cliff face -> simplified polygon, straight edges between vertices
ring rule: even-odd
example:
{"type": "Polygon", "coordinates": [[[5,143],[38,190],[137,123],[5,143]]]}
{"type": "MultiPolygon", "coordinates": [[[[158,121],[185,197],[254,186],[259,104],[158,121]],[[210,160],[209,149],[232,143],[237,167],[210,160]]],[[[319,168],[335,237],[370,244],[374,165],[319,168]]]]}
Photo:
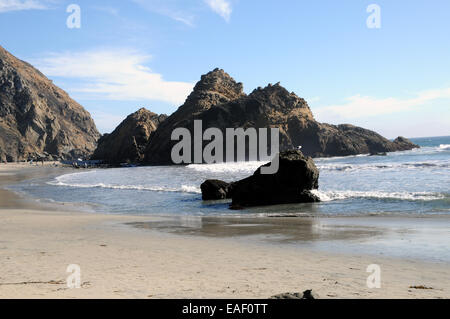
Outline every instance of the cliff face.
{"type": "Polygon", "coordinates": [[[25,160],[31,158],[73,158],[89,156],[95,148],[97,140],[100,136],[90,115],[83,107],[69,97],[67,93],[56,86],[40,72],[29,64],[16,58],[0,46],[0,160],[7,161],[25,160]]]}
{"type": "Polygon", "coordinates": [[[157,128],[167,117],[166,115],[158,115],[149,111],[143,108],[130,115],[110,134],[103,135],[98,142],[98,146],[91,159],[100,159],[112,164],[118,164],[128,162],[136,163],[141,162],[144,158],[144,151],[149,141],[151,135],[157,128]]]}
{"type": "Polygon", "coordinates": [[[392,142],[372,131],[351,125],[337,125],[323,124],[316,121],[306,101],[294,93],[290,93],[278,84],[256,89],[248,96],[243,93],[242,84],[236,82],[222,70],[216,69],[201,78],[184,104],[157,129],[146,150],[144,161],[150,164],[173,164],[170,156],[172,147],[177,141],[171,141],[171,134],[174,129],[180,127],[188,128],[193,133],[193,122],[197,119],[202,120],[203,130],[212,127],[220,128],[225,134],[225,128],[272,128],[280,128],[280,151],[284,151],[302,146],[302,152],[307,156],[339,156],[407,150],[418,147],[406,139],[399,138],[392,142]]]}

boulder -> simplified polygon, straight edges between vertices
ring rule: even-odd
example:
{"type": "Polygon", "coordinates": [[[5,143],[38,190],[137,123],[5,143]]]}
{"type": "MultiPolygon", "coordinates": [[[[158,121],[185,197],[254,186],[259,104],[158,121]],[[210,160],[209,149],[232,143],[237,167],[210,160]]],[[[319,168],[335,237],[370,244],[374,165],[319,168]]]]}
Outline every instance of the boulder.
{"type": "Polygon", "coordinates": [[[400,151],[408,150],[416,148],[419,148],[419,146],[413,143],[405,137],[400,136],[394,140],[393,143],[395,146],[395,150],[400,151]]]}
{"type": "Polygon", "coordinates": [[[228,183],[223,181],[217,180],[208,180],[201,184],[202,198],[204,200],[219,200],[224,199],[231,198],[231,194],[233,183],[228,183]]]}
{"type": "Polygon", "coordinates": [[[300,150],[290,150],[279,154],[279,169],[277,173],[273,174],[261,174],[261,167],[251,176],[240,181],[234,183],[232,193],[232,203],[231,208],[282,204],[295,203],[320,202],[319,198],[309,191],[318,188],[319,172],[311,157],[305,157],[300,150]]]}

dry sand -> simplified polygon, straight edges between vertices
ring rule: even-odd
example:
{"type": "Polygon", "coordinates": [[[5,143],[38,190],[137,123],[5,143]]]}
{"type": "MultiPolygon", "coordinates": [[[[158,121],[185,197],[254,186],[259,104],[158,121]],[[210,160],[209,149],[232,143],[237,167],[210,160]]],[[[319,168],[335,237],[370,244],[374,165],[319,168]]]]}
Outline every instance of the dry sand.
{"type": "MultiPolygon", "coordinates": [[[[320,252],[286,245],[277,245],[254,241],[247,241],[243,238],[219,238],[211,236],[192,236],[131,227],[126,223],[147,222],[157,217],[102,215],[44,207],[35,203],[25,207],[23,200],[3,190],[0,194],[0,207],[8,207],[0,210],[0,298],[265,298],[284,292],[295,292],[312,289],[322,298],[450,298],[450,266],[444,263],[429,263],[399,259],[320,252]],[[381,289],[369,289],[366,284],[367,275],[366,269],[369,264],[378,264],[381,268],[381,289]],[[66,284],[67,268],[71,263],[81,266],[81,289],[69,289],[66,284]],[[416,289],[409,286],[426,286],[434,289],[416,289]]],[[[15,180],[17,173],[25,171],[24,165],[2,165],[0,167],[0,180],[15,180]]]]}

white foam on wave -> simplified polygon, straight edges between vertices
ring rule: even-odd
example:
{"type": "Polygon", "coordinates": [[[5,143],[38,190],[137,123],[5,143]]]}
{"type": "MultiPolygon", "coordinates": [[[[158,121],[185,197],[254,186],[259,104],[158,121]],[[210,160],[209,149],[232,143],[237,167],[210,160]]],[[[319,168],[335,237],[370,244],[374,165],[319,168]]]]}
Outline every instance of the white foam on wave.
{"type": "Polygon", "coordinates": [[[313,159],[316,161],[330,161],[344,159],[348,159],[364,157],[368,157],[370,156],[369,152],[368,154],[361,154],[355,155],[341,156],[323,157],[317,157],[313,159]]]}
{"type": "Polygon", "coordinates": [[[256,169],[269,162],[253,161],[247,161],[245,162],[230,162],[226,163],[206,164],[191,164],[185,167],[189,169],[199,172],[222,173],[234,173],[249,172],[253,173],[256,169]]]}
{"type": "Polygon", "coordinates": [[[439,149],[444,150],[450,150],[450,144],[441,144],[439,147],[439,149]]]}
{"type": "Polygon", "coordinates": [[[412,169],[435,168],[450,168],[450,161],[446,160],[441,161],[412,162],[394,163],[379,163],[357,164],[336,163],[334,164],[325,164],[317,163],[317,167],[321,170],[336,171],[353,171],[366,170],[395,169],[412,169]]]}
{"type": "Polygon", "coordinates": [[[158,186],[131,185],[117,185],[100,183],[90,184],[72,183],[68,183],[56,180],[48,182],[49,185],[70,187],[77,188],[103,188],[108,189],[131,190],[151,191],[166,192],[176,192],[191,193],[196,194],[201,193],[200,188],[192,185],[182,185],[178,188],[174,187],[158,186]]]}
{"type": "Polygon", "coordinates": [[[445,197],[444,195],[439,193],[425,192],[394,192],[372,191],[329,191],[313,190],[312,192],[321,199],[321,201],[327,202],[328,201],[341,200],[353,198],[362,198],[385,199],[394,199],[416,201],[430,201],[444,199],[445,197]]]}

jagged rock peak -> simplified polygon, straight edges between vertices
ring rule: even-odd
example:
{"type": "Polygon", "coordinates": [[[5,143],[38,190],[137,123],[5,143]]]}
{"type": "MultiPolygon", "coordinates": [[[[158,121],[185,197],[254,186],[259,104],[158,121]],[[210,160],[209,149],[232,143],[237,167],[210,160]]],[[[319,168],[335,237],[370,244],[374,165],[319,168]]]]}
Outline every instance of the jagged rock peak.
{"type": "Polygon", "coordinates": [[[221,69],[217,68],[203,75],[202,74],[200,81],[196,83],[192,93],[188,97],[184,105],[185,106],[193,107],[195,111],[201,111],[209,108],[215,105],[228,102],[239,98],[245,96],[243,89],[243,84],[237,82],[228,74],[221,69]]]}
{"type": "Polygon", "coordinates": [[[150,114],[155,115],[157,114],[150,111],[144,107],[142,107],[139,109],[134,113],[132,113],[132,115],[145,114],[150,114]]]}
{"type": "Polygon", "coordinates": [[[280,85],[280,81],[274,85],[270,84],[263,88],[259,87],[252,92],[249,96],[249,98],[257,99],[260,103],[273,106],[283,113],[291,112],[293,110],[297,109],[311,118],[314,118],[308,104],[304,99],[297,96],[294,92],[290,92],[280,85]]]}
{"type": "Polygon", "coordinates": [[[241,82],[237,83],[231,76],[222,69],[217,68],[201,76],[201,80],[198,82],[194,88],[194,91],[211,91],[223,94],[231,99],[233,99],[244,95],[243,90],[243,85],[241,82]]]}
{"type": "Polygon", "coordinates": [[[167,115],[163,114],[157,114],[153,112],[150,111],[144,107],[141,108],[135,112],[129,115],[125,121],[128,119],[131,120],[139,121],[144,122],[149,120],[158,122],[158,124],[167,118],[167,115]]]}

